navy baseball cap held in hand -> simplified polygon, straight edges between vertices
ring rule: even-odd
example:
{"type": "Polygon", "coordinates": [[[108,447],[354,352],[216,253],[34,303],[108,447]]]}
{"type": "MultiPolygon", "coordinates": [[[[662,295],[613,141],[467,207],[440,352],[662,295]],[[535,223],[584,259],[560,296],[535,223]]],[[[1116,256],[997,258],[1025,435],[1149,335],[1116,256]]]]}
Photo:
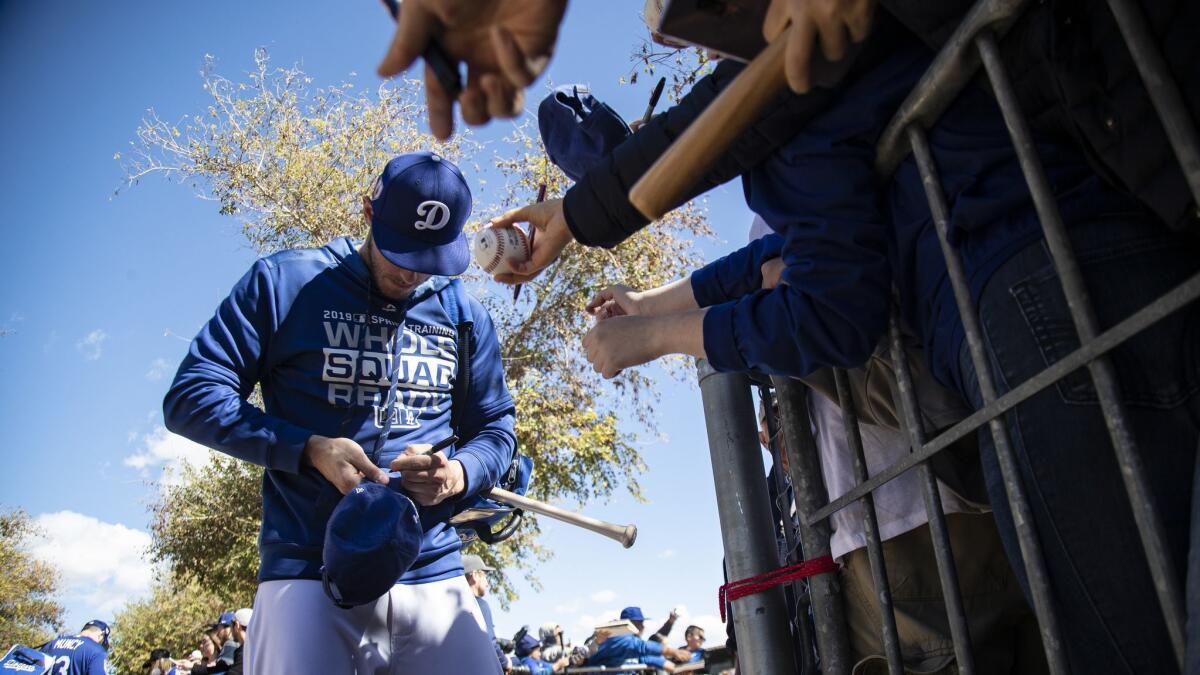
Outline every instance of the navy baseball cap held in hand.
{"type": "Polygon", "coordinates": [[[541,644],[538,639],[531,635],[527,634],[522,636],[515,646],[515,652],[518,657],[528,656],[533,650],[539,648],[541,644]]]}
{"type": "Polygon", "coordinates": [[[371,231],[375,248],[391,263],[404,269],[433,275],[452,276],[461,274],[468,268],[470,252],[463,228],[472,210],[472,197],[466,181],[459,169],[451,162],[431,152],[416,152],[399,156],[389,161],[372,186],[370,200],[372,208],[371,231]]]}
{"type": "Polygon", "coordinates": [[[627,123],[612,109],[592,96],[586,84],[559,86],[539,104],[538,121],[542,142],[551,161],[573,180],[577,181],[632,133],[627,123]]]}
{"type": "Polygon", "coordinates": [[[365,480],[341,498],[327,523],[323,551],[322,581],[326,593],[338,607],[348,608],[373,602],[388,592],[418,557],[423,532],[416,507],[410,498],[384,485],[365,480]]]}

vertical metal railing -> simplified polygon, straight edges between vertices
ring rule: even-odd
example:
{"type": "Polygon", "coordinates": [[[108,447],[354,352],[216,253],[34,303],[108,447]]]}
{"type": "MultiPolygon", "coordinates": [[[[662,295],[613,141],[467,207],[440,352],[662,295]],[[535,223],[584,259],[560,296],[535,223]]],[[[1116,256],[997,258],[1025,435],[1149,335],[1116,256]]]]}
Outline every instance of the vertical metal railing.
{"type": "MultiPolygon", "coordinates": [[[[1005,491],[1012,510],[1022,558],[1051,673],[1058,675],[1068,673],[1057,616],[1052,605],[1050,588],[1043,554],[1033,523],[1033,518],[1003,417],[993,417],[988,422],[1004,483],[1005,491]]],[[[914,126],[909,128],[909,137],[929,203],[957,305],[963,321],[966,340],[984,405],[990,404],[998,397],[990,362],[985,351],[980,323],[974,308],[961,259],[949,240],[949,211],[924,130],[914,126]]]]}
{"type": "MultiPolygon", "coordinates": [[[[868,493],[861,498],[869,566],[880,610],[881,633],[883,647],[890,675],[903,675],[903,665],[890,585],[887,576],[877,515],[872,494],[868,493]]],[[[845,434],[853,465],[856,483],[861,483],[869,477],[855,404],[845,371],[841,369],[834,369],[834,375],[845,434]]]]}
{"type": "MultiPolygon", "coordinates": [[[[790,496],[790,482],[786,475],[783,445],[780,441],[781,426],[776,413],[777,407],[775,394],[767,383],[761,381],[757,387],[764,411],[768,445],[772,460],[772,482],[769,486],[773,504],[781,521],[784,550],[780,560],[782,566],[801,562],[804,558],[792,514],[794,498],[790,496]]],[[[806,581],[795,580],[790,583],[793,604],[788,610],[793,613],[796,642],[797,669],[801,675],[815,675],[817,671],[812,631],[808,616],[810,601],[806,581]]]]}
{"type": "MultiPolygon", "coordinates": [[[[811,514],[829,501],[808,410],[806,386],[798,381],[785,377],[773,377],[779,408],[779,416],[798,517],[798,532],[806,558],[813,559],[830,555],[831,528],[828,519],[812,520],[811,514]]],[[[809,588],[817,650],[822,675],[847,675],[852,668],[840,580],[836,574],[821,574],[809,579],[809,588]]]]}
{"type": "MultiPolygon", "coordinates": [[[[1177,659],[1181,667],[1184,649],[1182,595],[1174,567],[1167,551],[1166,537],[1158,511],[1149,487],[1144,466],[1128,423],[1114,368],[1108,356],[1102,356],[1089,363],[1088,367],[1114,447],[1134,516],[1177,659]]],[[[1033,138],[1021,110],[993,36],[986,31],[975,40],[1008,130],[1013,140],[1019,162],[1032,196],[1053,264],[1062,283],[1071,316],[1081,343],[1093,340],[1099,332],[1098,321],[1044,169],[1035,151],[1033,138]]]]}
{"type": "MultiPolygon", "coordinates": [[[[808,559],[830,554],[830,515],[856,501],[863,502],[868,556],[880,608],[880,633],[890,673],[901,673],[899,642],[871,492],[910,469],[917,468],[959,671],[969,675],[974,669],[970,635],[937,482],[927,462],[937,453],[986,425],[994,444],[1050,672],[1069,672],[1044,557],[1003,415],[1079,368],[1088,368],[1112,442],[1177,662],[1189,673],[1200,673],[1200,447],[1198,453],[1187,588],[1188,616],[1179,577],[1168,554],[1165,534],[1128,421],[1109,353],[1138,332],[1200,298],[1200,273],[1105,331],[1100,328],[1046,176],[1034,148],[1031,133],[999,53],[997,41],[1023,12],[1029,0],[978,0],[881,136],[875,167],[887,177],[911,150],[923,183],[963,326],[983,405],[980,409],[932,438],[927,438],[894,308],[888,335],[896,379],[894,398],[913,453],[868,477],[855,404],[844,371],[834,372],[858,485],[831,502],[825,489],[809,416],[805,385],[787,378],[773,378],[798,516],[801,545],[808,559]],[[1014,144],[1080,343],[1079,348],[1004,394],[999,394],[961,259],[948,238],[949,212],[926,132],[983,66],[1014,144]]],[[[1195,199],[1200,204],[1200,143],[1195,125],[1140,10],[1132,0],[1107,0],[1195,199]]],[[[837,574],[812,577],[809,589],[820,670],[827,675],[841,675],[850,671],[848,639],[837,574]]],[[[707,408],[706,414],[743,414],[707,408]]]]}
{"type": "MultiPolygon", "coordinates": [[[[960,675],[973,675],[975,668],[967,617],[963,602],[945,514],[936,479],[928,462],[922,462],[918,468],[924,504],[929,527],[958,668],[960,675]]],[[[914,453],[925,444],[925,430],[907,356],[903,347],[897,307],[893,306],[889,320],[889,345],[896,378],[896,388],[893,395],[911,449],[914,453]]]]}
{"type": "MultiPolygon", "coordinates": [[[[746,579],[779,567],[778,552],[759,442],[749,381],[746,375],[739,373],[718,373],[701,359],[697,367],[708,437],[726,567],[730,580],[746,579]]],[[[795,675],[795,661],[782,588],[774,588],[738,599],[730,603],[738,645],[738,660],[742,672],[764,675],[795,675]]]]}

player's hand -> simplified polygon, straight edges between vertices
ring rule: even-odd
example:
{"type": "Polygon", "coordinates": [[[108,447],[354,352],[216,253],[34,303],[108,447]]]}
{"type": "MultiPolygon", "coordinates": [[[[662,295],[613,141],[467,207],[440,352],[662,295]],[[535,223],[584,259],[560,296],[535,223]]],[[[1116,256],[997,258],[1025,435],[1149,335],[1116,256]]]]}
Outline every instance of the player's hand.
{"type": "Polygon", "coordinates": [[[585,308],[586,312],[600,321],[619,316],[634,316],[646,314],[642,294],[627,286],[618,284],[605,289],[601,291],[589,301],[585,308]]]}
{"type": "Polygon", "coordinates": [[[312,465],[344,495],[365,479],[382,484],[388,484],[388,476],[386,472],[371,461],[358,443],[348,438],[329,438],[313,434],[306,442],[302,457],[304,461],[312,465]]]}
{"type": "Polygon", "coordinates": [[[607,379],[614,377],[624,369],[646,363],[663,355],[659,345],[656,317],[630,316],[618,316],[596,323],[582,339],[587,358],[594,370],[607,379]]]}
{"type": "Polygon", "coordinates": [[[762,289],[767,290],[775,288],[782,283],[782,274],[786,266],[781,258],[777,257],[768,260],[760,266],[760,270],[762,278],[762,289]]]}
{"type": "Polygon", "coordinates": [[[828,61],[839,61],[846,55],[848,41],[860,42],[867,37],[872,21],[875,0],[772,0],[763,25],[763,35],[767,41],[772,42],[786,31],[785,62],[786,77],[790,88],[797,93],[805,93],[811,86],[810,67],[813,53],[819,43],[822,54],[828,61]]]}
{"type": "Polygon", "coordinates": [[[562,657],[552,664],[552,669],[556,672],[561,672],[567,667],[571,665],[569,657],[562,657]]]}
{"type": "Polygon", "coordinates": [[[691,653],[685,649],[675,648],[664,646],[664,654],[672,660],[681,663],[688,663],[691,659],[691,653]]]}
{"type": "MultiPolygon", "coordinates": [[[[495,117],[514,117],[522,111],[524,90],[538,77],[548,64],[558,35],[558,28],[566,8],[566,0],[404,0],[393,39],[377,71],[381,76],[388,77],[404,72],[424,51],[435,35],[452,59],[467,63],[468,80],[458,99],[464,122],[473,125],[483,124],[495,117]]],[[[453,132],[453,101],[427,65],[425,71],[426,99],[431,131],[439,139],[449,138],[453,132]]]]}
{"type": "Polygon", "coordinates": [[[507,212],[491,220],[488,227],[501,228],[512,227],[519,223],[527,222],[537,230],[529,260],[511,265],[511,273],[495,275],[495,280],[507,284],[527,283],[558,259],[562,252],[574,239],[572,234],[566,223],[563,207],[563,200],[559,198],[531,204],[507,212]]]}
{"type": "Polygon", "coordinates": [[[403,453],[390,463],[390,470],[402,472],[401,484],[410,497],[419,504],[425,506],[433,506],[465,490],[465,474],[461,463],[456,460],[448,460],[443,452],[438,452],[431,455],[422,454],[431,448],[431,444],[414,444],[406,447],[403,453]]]}

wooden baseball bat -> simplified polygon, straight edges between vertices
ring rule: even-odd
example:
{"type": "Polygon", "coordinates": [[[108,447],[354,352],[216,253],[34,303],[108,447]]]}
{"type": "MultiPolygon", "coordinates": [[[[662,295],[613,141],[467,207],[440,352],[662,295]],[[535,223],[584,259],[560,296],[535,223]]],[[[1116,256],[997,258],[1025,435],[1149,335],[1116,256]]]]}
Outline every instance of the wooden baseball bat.
{"type": "Polygon", "coordinates": [[[486,495],[493,500],[568,523],[597,533],[621,543],[626,548],[632,547],[636,539],[637,529],[635,525],[617,525],[559,508],[550,504],[525,497],[494,486],[486,495]]]}
{"type": "Polygon", "coordinates": [[[680,203],[687,192],[758,115],[762,108],[786,86],[784,52],[786,32],[767,46],[703,112],[638,181],[631,190],[629,196],[631,202],[649,221],[657,220],[680,203]]]}

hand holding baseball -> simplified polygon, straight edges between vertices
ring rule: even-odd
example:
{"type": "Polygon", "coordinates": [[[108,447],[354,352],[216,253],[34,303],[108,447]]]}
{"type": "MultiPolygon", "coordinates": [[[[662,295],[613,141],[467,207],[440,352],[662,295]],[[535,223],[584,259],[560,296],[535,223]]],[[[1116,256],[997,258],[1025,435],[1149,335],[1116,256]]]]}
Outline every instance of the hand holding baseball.
{"type": "Polygon", "coordinates": [[[388,474],[371,461],[358,443],[348,438],[329,438],[313,434],[308,440],[303,450],[303,460],[312,465],[344,495],[365,479],[382,484],[388,484],[388,474]]]}
{"type": "Polygon", "coordinates": [[[526,283],[533,279],[557,259],[574,238],[566,223],[562,198],[532,204],[512,210],[492,220],[488,227],[498,229],[515,227],[517,223],[526,222],[538,230],[529,259],[519,264],[511,265],[511,272],[495,275],[496,281],[509,284],[526,283]]]}
{"type": "Polygon", "coordinates": [[[513,265],[518,265],[530,258],[530,240],[524,230],[517,226],[505,228],[485,228],[476,233],[472,241],[472,250],[475,261],[485,273],[495,276],[511,273],[513,265]]]}
{"type": "Polygon", "coordinates": [[[403,453],[390,463],[390,470],[402,472],[401,484],[412,499],[422,506],[432,506],[462,492],[466,486],[465,473],[461,463],[456,460],[448,460],[443,452],[425,454],[432,446],[428,444],[413,444],[406,447],[403,453]]]}

